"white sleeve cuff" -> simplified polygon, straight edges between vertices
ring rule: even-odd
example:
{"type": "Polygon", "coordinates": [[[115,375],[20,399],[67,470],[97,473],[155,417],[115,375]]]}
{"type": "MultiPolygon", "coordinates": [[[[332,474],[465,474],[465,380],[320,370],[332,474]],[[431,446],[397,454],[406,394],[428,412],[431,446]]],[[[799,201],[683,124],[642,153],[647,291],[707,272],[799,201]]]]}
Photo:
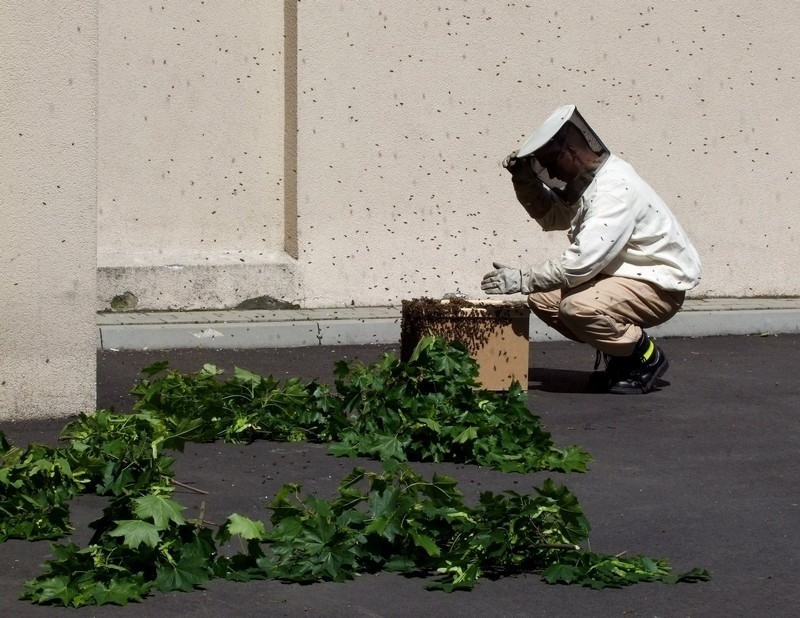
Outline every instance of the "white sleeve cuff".
{"type": "Polygon", "coordinates": [[[551,259],[546,261],[538,266],[522,270],[521,292],[527,294],[537,292],[545,292],[564,287],[566,284],[566,280],[563,266],[560,259],[556,260],[551,259]]]}

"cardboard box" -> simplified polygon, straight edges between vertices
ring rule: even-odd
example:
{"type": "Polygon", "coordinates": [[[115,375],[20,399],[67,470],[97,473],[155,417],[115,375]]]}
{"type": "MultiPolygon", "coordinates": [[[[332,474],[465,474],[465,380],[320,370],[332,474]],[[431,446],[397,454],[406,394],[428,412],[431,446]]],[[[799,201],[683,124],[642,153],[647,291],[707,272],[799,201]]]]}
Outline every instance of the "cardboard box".
{"type": "Polygon", "coordinates": [[[511,302],[503,300],[416,299],[403,302],[401,334],[401,359],[407,360],[421,338],[431,333],[450,341],[458,341],[464,344],[479,366],[479,378],[482,388],[489,390],[508,390],[515,379],[527,391],[528,383],[530,308],[523,302],[511,302]]]}

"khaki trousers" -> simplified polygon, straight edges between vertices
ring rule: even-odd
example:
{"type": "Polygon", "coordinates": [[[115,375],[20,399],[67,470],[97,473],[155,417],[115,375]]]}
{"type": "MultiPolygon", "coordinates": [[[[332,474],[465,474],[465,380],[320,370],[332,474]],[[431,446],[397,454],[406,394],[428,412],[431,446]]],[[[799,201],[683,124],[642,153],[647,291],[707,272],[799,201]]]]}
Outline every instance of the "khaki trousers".
{"type": "Polygon", "coordinates": [[[588,344],[600,351],[615,356],[629,356],[642,335],[642,330],[665,322],[675,315],[683,304],[686,292],[666,291],[648,282],[626,278],[601,275],[579,286],[528,295],[528,303],[535,315],[569,339],[588,344]]]}

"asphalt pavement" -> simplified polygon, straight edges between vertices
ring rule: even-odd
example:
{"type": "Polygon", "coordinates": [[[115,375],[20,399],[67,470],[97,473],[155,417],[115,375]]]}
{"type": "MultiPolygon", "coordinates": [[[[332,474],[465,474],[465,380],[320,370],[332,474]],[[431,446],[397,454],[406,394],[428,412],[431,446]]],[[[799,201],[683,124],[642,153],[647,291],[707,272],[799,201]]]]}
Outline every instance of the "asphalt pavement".
{"type": "MultiPolygon", "coordinates": [[[[711,571],[711,581],[691,584],[640,583],[626,588],[598,590],[545,583],[534,573],[482,580],[472,592],[449,593],[425,591],[425,581],[388,573],[361,576],[351,582],[302,585],[265,581],[241,583],[214,581],[194,593],[155,593],[139,604],[71,610],[35,606],[18,598],[25,580],[37,575],[50,554],[49,542],[10,541],[0,545],[0,615],[7,616],[370,616],[800,616],[797,600],[800,539],[800,474],[797,463],[800,440],[800,386],[796,364],[800,349],[800,334],[661,339],[671,363],[665,386],[643,397],[588,393],[586,384],[595,356],[589,348],[569,342],[531,342],[528,404],[559,445],[580,444],[595,457],[587,474],[506,474],[468,465],[420,464],[415,467],[428,478],[435,470],[455,477],[468,502],[484,490],[532,493],[548,476],[575,492],[592,526],[591,549],[602,552],[666,557],[677,572],[699,567],[711,571]]],[[[357,465],[375,466],[373,462],[334,458],[323,444],[258,442],[249,445],[193,444],[176,457],[176,478],[209,492],[202,496],[179,488],[175,496],[192,511],[205,501],[207,519],[220,521],[233,511],[266,521],[265,505],[283,483],[296,482],[320,498],[331,498],[340,478],[357,465]]],[[[164,359],[175,369],[194,373],[209,361],[230,372],[235,365],[281,379],[292,377],[332,381],[334,362],[349,357],[371,363],[398,345],[341,345],[266,349],[188,349],[98,352],[98,406],[128,411],[134,400],[128,393],[145,365],[164,359]]],[[[20,446],[33,442],[54,444],[66,419],[0,424],[12,444],[20,446]]],[[[86,526],[103,508],[101,499],[85,495],[72,503],[76,540],[86,539],[86,526]]]]}

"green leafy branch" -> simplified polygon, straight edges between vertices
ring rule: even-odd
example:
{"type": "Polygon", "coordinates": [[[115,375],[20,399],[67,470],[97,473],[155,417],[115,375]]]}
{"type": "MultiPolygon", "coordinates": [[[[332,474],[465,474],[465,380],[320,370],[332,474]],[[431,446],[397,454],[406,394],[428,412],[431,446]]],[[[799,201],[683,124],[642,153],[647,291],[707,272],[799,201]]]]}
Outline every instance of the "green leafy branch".
{"type": "Polygon", "coordinates": [[[672,574],[666,561],[638,556],[624,558],[583,551],[579,545],[588,539],[589,525],[573,493],[547,479],[535,495],[483,492],[476,507],[466,506],[453,478],[437,474],[428,482],[404,464],[389,462],[382,473],[372,473],[358,467],[340,481],[337,498],[330,500],[301,496],[301,486],[286,483],[267,508],[273,512],[268,525],[234,513],[215,532],[200,521],[186,520],[183,506],[161,491],[135,497],[131,493],[112,499],[100,518],[91,525],[95,532],[86,549],[72,543],[53,546],[54,558],[45,564],[45,573],[26,583],[23,597],[37,603],[73,606],[113,603],[121,605],[144,598],[152,589],[189,591],[215,578],[243,581],[269,578],[292,582],[345,581],[359,574],[387,570],[430,579],[428,588],[448,591],[472,589],[481,577],[499,577],[512,572],[540,572],[546,582],[578,584],[595,588],[624,586],[645,581],[679,582],[709,579],[707,572],[695,569],[684,574],[672,574]],[[220,554],[220,549],[238,536],[243,550],[230,556],[220,554]]]}
{"type": "Polygon", "coordinates": [[[350,424],[339,435],[340,443],[332,447],[333,453],[353,456],[360,455],[386,460],[473,463],[507,472],[526,472],[538,470],[574,471],[585,472],[591,457],[582,448],[571,446],[561,449],[554,446],[550,433],[542,429],[539,418],[527,410],[525,393],[517,382],[506,392],[496,392],[480,389],[477,381],[478,367],[463,345],[430,336],[422,338],[407,362],[401,362],[392,354],[385,355],[380,362],[369,367],[355,362],[337,362],[335,386],[350,424]]]}
{"type": "MultiPolygon", "coordinates": [[[[302,582],[347,580],[358,573],[386,570],[437,578],[431,585],[448,591],[472,588],[481,576],[493,577],[518,570],[537,571],[549,583],[577,583],[597,588],[646,581],[697,581],[709,578],[704,570],[672,575],[666,561],[642,557],[607,556],[580,549],[590,530],[575,496],[548,480],[534,495],[482,493],[477,507],[466,506],[452,479],[437,474],[427,482],[398,460],[463,461],[509,470],[555,469],[584,470],[588,455],[574,447],[558,450],[525,405],[518,386],[505,395],[480,390],[475,382],[477,369],[462,347],[424,338],[407,364],[387,354],[373,367],[341,362],[336,369],[336,396],[323,385],[292,380],[283,385],[237,368],[231,380],[219,380],[219,371],[209,364],[191,377],[167,371],[161,378],[142,380],[133,390],[139,399],[132,415],[105,410],[80,415],[61,432],[69,446],[14,448],[0,432],[0,538],[57,538],[70,532],[69,503],[74,496],[91,491],[110,500],[99,519],[90,525],[94,534],[85,549],[71,543],[54,545],[44,573],[25,584],[24,597],[36,603],[76,606],[111,603],[123,604],[144,598],[152,589],[188,591],[216,577],[240,581],[263,577],[302,582]],[[370,455],[385,461],[382,475],[357,469],[341,481],[337,498],[329,501],[302,495],[300,485],[286,484],[269,506],[272,511],[269,526],[234,513],[217,530],[183,516],[184,507],[173,499],[173,460],[164,450],[181,450],[186,441],[259,439],[337,441],[338,453],[370,455]],[[219,550],[237,536],[242,550],[226,557],[219,550]]],[[[166,371],[166,363],[146,368],[149,378],[166,371]]]]}
{"type": "Polygon", "coordinates": [[[75,607],[108,604],[124,605],[129,602],[142,600],[154,587],[163,592],[174,590],[189,591],[213,578],[217,550],[212,530],[185,519],[182,514],[183,507],[164,494],[153,493],[135,497],[126,495],[111,500],[100,518],[91,524],[94,534],[87,547],[81,548],[73,543],[52,545],[54,558],[45,563],[45,573],[25,583],[23,598],[41,604],[51,604],[75,607]]]}
{"type": "Polygon", "coordinates": [[[556,448],[549,433],[541,427],[540,420],[527,409],[525,394],[516,382],[507,393],[482,390],[477,382],[478,366],[463,345],[432,336],[422,338],[407,363],[400,361],[394,353],[385,353],[380,361],[370,366],[354,361],[339,361],[335,367],[335,393],[314,380],[305,385],[295,378],[281,385],[271,377],[262,377],[237,367],[230,380],[217,379],[222,372],[213,365],[205,365],[201,371],[188,376],[168,370],[167,363],[158,363],[143,370],[147,376],[131,392],[138,398],[133,410],[159,417],[173,433],[195,442],[217,440],[241,442],[256,440],[336,442],[330,449],[337,455],[364,456],[385,460],[473,463],[508,472],[525,472],[539,470],[586,471],[591,456],[578,446],[556,448]]]}
{"type": "Polygon", "coordinates": [[[666,561],[637,556],[626,558],[583,551],[579,545],[588,540],[589,526],[573,493],[547,479],[535,495],[483,492],[476,507],[466,506],[453,478],[436,474],[427,482],[404,464],[390,463],[380,475],[357,468],[340,482],[337,498],[327,501],[311,496],[302,499],[298,485],[286,485],[269,505],[272,515],[269,526],[233,515],[218,533],[218,540],[225,542],[238,533],[249,545],[246,554],[217,561],[225,566],[225,576],[234,579],[267,578],[306,583],[322,580],[343,581],[365,572],[396,571],[415,576],[436,578],[428,587],[449,591],[473,588],[481,576],[497,577],[513,572],[527,571],[540,572],[547,582],[575,583],[595,588],[618,587],[645,581],[684,581],[707,578],[707,573],[697,570],[673,576],[666,561]]]}
{"type": "Polygon", "coordinates": [[[72,499],[83,492],[89,483],[88,475],[80,466],[76,467],[68,451],[35,444],[22,449],[10,445],[4,434],[0,431],[0,542],[13,538],[35,540],[60,537],[72,531],[69,516],[69,504],[72,499]]]}
{"type": "Polygon", "coordinates": [[[237,367],[229,380],[217,379],[222,372],[215,365],[207,364],[197,373],[187,375],[168,370],[168,363],[155,363],[141,371],[146,375],[130,392],[137,397],[133,412],[151,413],[162,419],[171,432],[193,442],[206,442],[220,439],[227,442],[240,443],[261,439],[280,441],[298,441],[327,442],[333,440],[347,424],[347,419],[341,415],[339,402],[330,394],[327,386],[314,381],[304,384],[298,379],[289,379],[282,384],[270,376],[264,377],[237,367]]]}

